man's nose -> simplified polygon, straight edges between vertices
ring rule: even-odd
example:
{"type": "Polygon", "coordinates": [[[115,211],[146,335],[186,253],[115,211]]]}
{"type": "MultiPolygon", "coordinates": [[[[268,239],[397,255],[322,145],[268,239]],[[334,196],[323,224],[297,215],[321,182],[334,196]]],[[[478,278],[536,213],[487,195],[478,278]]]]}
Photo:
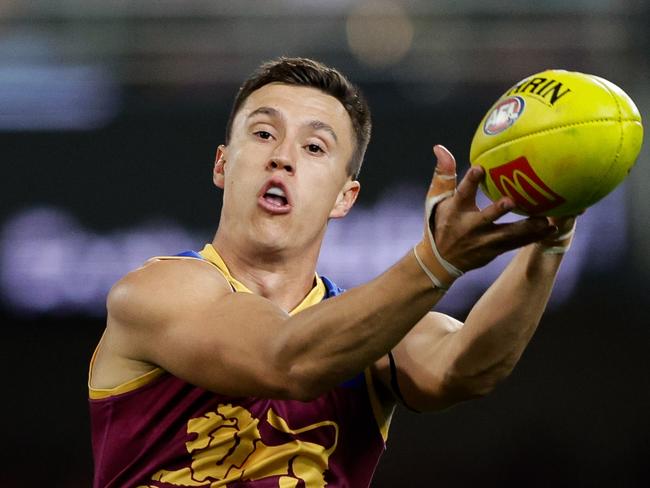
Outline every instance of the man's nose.
{"type": "Polygon", "coordinates": [[[290,174],[294,174],[295,168],[294,166],[288,158],[280,157],[273,157],[269,162],[268,167],[273,170],[279,169],[280,170],[284,170],[290,174]]]}
{"type": "Polygon", "coordinates": [[[268,165],[270,170],[284,170],[290,174],[294,174],[296,168],[295,161],[296,156],[295,152],[294,141],[289,137],[285,137],[274,149],[271,155],[270,160],[268,165]]]}

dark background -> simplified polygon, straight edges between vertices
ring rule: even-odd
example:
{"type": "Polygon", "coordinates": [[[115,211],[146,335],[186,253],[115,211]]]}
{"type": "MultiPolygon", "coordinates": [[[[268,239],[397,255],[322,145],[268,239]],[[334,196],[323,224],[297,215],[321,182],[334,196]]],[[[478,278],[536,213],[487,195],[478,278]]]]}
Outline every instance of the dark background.
{"type": "MultiPolygon", "coordinates": [[[[624,87],[647,116],[650,103],[647,27],[650,17],[646,2],[604,1],[588,2],[366,2],[336,1],[329,6],[312,2],[137,2],[127,8],[123,2],[44,2],[29,6],[7,1],[0,9],[0,147],[2,151],[0,226],[28,209],[45,206],[65,211],[98,236],[156,221],[179,223],[203,240],[210,240],[218,222],[220,194],[211,185],[211,167],[238,83],[261,61],[281,54],[312,56],[339,67],[362,86],[373,108],[374,132],[361,178],[363,189],[358,206],[372,208],[389,185],[427,185],[431,170],[431,144],[443,142],[466,168],[471,137],[486,108],[516,80],[551,66],[596,73],[624,87]],[[100,67],[107,79],[97,81],[103,101],[77,94],[59,106],[44,96],[60,89],[46,75],[70,66],[100,67]],[[352,46],[354,18],[376,21],[387,31],[366,50],[352,46]],[[83,123],[44,126],[56,111],[73,110],[88,103],[95,118],[83,123]],[[412,31],[407,50],[398,56],[388,40],[409,37],[384,26],[402,26],[405,18],[412,31]],[[22,87],[10,73],[27,71],[31,81],[22,87]],[[31,93],[37,102],[11,103],[31,93]],[[28,70],[33,66],[48,68],[41,77],[28,70]]],[[[608,271],[584,269],[574,293],[545,315],[539,330],[512,376],[489,396],[436,414],[417,415],[400,409],[395,416],[388,445],[373,487],[555,486],[648,486],[650,482],[650,381],[648,291],[650,280],[647,190],[650,167],[645,147],[625,188],[626,222],[624,255],[608,271]]],[[[66,306],[43,311],[12,303],[6,278],[0,304],[4,381],[0,487],[58,486],[76,488],[90,485],[92,466],[86,397],[87,362],[103,329],[102,311],[66,306]]],[[[1,241],[3,260],[8,254],[5,240],[1,241]]]]}

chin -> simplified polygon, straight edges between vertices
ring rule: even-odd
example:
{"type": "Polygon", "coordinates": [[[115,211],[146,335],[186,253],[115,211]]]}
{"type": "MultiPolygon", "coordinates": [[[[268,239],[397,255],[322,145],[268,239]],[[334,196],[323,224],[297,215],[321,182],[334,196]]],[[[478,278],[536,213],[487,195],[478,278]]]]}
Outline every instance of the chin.
{"type": "Polygon", "coordinates": [[[245,234],[249,246],[253,249],[255,253],[272,255],[283,254],[294,251],[306,251],[314,245],[318,245],[319,241],[321,241],[326,227],[319,229],[312,228],[311,225],[296,225],[298,222],[289,222],[283,219],[268,221],[259,221],[254,225],[250,226],[245,234]]]}
{"type": "Polygon", "coordinates": [[[274,254],[282,251],[288,248],[291,244],[295,244],[295,239],[292,240],[289,233],[284,229],[264,229],[255,231],[253,234],[249,236],[249,241],[256,250],[258,252],[274,254]]]}

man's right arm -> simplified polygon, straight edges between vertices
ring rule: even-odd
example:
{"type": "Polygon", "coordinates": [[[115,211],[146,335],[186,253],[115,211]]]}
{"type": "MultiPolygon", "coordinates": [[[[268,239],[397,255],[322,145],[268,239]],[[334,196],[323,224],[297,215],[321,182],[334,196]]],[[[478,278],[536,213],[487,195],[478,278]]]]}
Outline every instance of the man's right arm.
{"type": "Polygon", "coordinates": [[[442,295],[422,272],[413,255],[409,254],[376,280],[291,316],[267,299],[248,293],[233,293],[222,275],[210,265],[199,260],[164,260],[151,263],[127,275],[112,288],[108,300],[108,337],[125,359],[156,365],[189,382],[213,391],[234,396],[254,395],[277,398],[310,399],[355,375],[384,354],[397,343],[420,318],[426,314],[442,295]]]}

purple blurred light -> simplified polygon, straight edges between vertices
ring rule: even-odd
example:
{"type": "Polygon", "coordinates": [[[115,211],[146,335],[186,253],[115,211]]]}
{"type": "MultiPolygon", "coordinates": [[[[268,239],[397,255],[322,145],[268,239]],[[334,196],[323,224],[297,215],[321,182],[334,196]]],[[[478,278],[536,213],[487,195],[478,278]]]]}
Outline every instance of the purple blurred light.
{"type": "Polygon", "coordinates": [[[57,311],[77,311],[94,315],[103,313],[106,295],[112,284],[129,271],[140,266],[151,256],[166,255],[190,248],[198,240],[173,224],[162,223],[146,225],[132,231],[117,231],[108,235],[97,235],[83,228],[72,217],[61,210],[49,208],[36,208],[21,212],[8,222],[2,232],[0,282],[3,299],[18,312],[39,313],[57,311]]]}
{"type": "MultiPolygon", "coordinates": [[[[146,224],[133,229],[99,235],[85,229],[63,210],[51,208],[32,208],[17,214],[7,222],[1,234],[0,275],[0,291],[5,302],[16,311],[26,313],[46,313],[56,311],[76,311],[96,315],[104,314],[106,295],[112,284],[125,274],[141,265],[151,256],[174,254],[182,250],[202,248],[204,241],[197,236],[210,234],[189,231],[171,223],[146,224]]],[[[357,206],[346,219],[330,223],[319,263],[319,272],[330,277],[343,287],[353,287],[376,277],[411,249],[412,245],[422,237],[423,221],[419,190],[403,188],[382,199],[372,208],[357,206]]],[[[551,307],[569,298],[584,270],[600,272],[609,270],[618,263],[624,253],[627,224],[623,188],[619,189],[591,208],[579,219],[577,234],[571,250],[563,263],[552,297],[551,307]]],[[[483,268],[468,273],[455,284],[438,308],[449,313],[460,313],[466,310],[497,277],[513,256],[509,253],[498,258],[483,268]]],[[[490,203],[480,194],[478,204],[482,207],[490,203]]],[[[510,215],[504,221],[521,218],[510,215]]]]}

